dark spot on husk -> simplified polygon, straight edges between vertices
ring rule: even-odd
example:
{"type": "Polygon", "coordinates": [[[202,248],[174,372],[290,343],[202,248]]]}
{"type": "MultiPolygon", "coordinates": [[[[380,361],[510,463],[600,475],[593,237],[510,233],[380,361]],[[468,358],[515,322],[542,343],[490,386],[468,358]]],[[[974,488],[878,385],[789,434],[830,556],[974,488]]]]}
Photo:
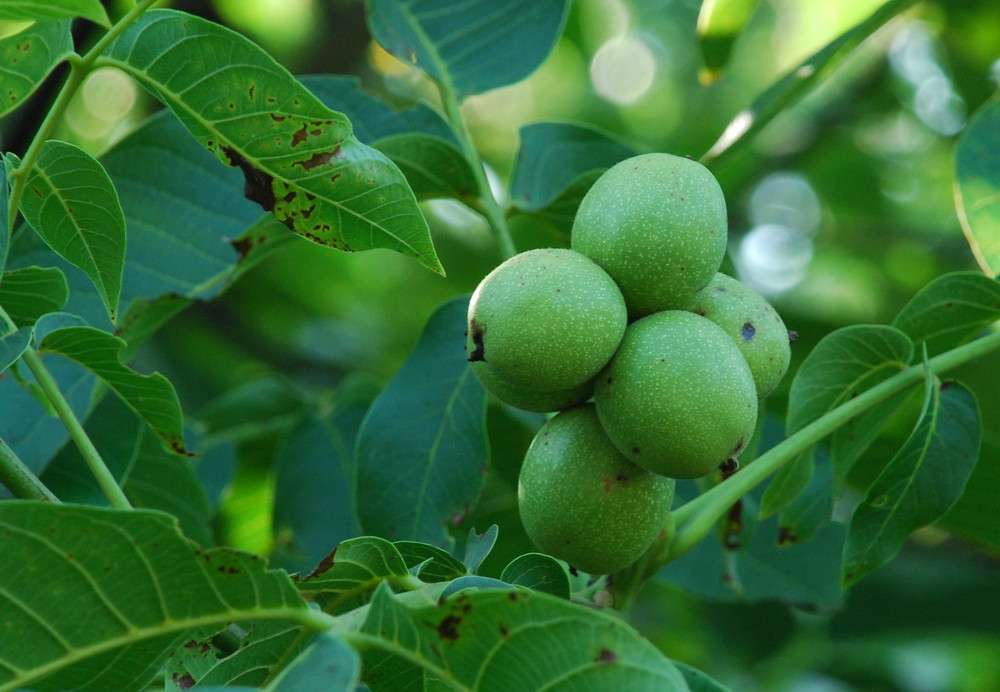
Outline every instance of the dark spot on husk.
{"type": "Polygon", "coordinates": [[[742,325],[741,331],[741,335],[744,340],[748,342],[752,340],[755,336],[756,330],[755,326],[751,322],[747,322],[742,325]]]}
{"type": "Polygon", "coordinates": [[[794,344],[798,340],[799,336],[798,332],[792,330],[788,330],[789,344],[794,344]]]}
{"type": "Polygon", "coordinates": [[[468,362],[486,362],[485,354],[484,339],[485,329],[475,319],[470,323],[471,337],[474,347],[473,351],[468,355],[468,362]]]}

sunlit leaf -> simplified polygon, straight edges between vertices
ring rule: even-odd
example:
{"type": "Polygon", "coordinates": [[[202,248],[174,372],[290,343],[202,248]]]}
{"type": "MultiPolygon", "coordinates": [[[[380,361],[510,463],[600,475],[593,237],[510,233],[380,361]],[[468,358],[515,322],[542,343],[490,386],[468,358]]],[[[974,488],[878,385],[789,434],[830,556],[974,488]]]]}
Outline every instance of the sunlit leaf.
{"type": "Polygon", "coordinates": [[[426,685],[443,683],[453,689],[486,692],[506,692],[512,690],[606,690],[610,689],[651,690],[686,690],[684,679],[673,663],[621,619],[542,593],[526,590],[494,589],[466,590],[439,604],[410,610],[383,588],[376,592],[367,618],[359,633],[366,645],[363,655],[365,666],[364,682],[375,692],[400,689],[398,683],[409,675],[426,685]],[[532,664],[524,665],[527,656],[532,664]]]}
{"type": "Polygon", "coordinates": [[[868,488],[864,499],[851,516],[844,554],[843,577],[844,585],[850,585],[892,559],[910,533],[937,520],[951,508],[961,495],[978,457],[981,429],[977,403],[974,394],[963,385],[955,382],[933,383],[928,387],[924,408],[919,421],[904,445],[868,488]]]}
{"type": "Polygon", "coordinates": [[[919,291],[899,312],[892,325],[907,334],[918,347],[925,343],[930,357],[962,344],[980,333],[986,326],[1000,319],[1000,281],[978,272],[954,272],[936,278],[919,291]]]}
{"type": "Polygon", "coordinates": [[[28,501],[0,502],[0,521],[5,559],[19,568],[0,572],[0,635],[4,644],[0,653],[0,691],[30,687],[36,689],[72,689],[87,692],[115,689],[124,692],[141,689],[151,682],[170,651],[201,627],[248,619],[305,620],[309,610],[285,573],[270,571],[259,557],[229,549],[201,550],[180,535],[172,516],[146,510],[120,511],[28,501]]]}
{"type": "Polygon", "coordinates": [[[103,381],[133,410],[156,431],[170,449],[179,454],[187,454],[183,434],[183,417],[175,390],[168,380],[161,374],[141,375],[122,364],[119,358],[124,342],[106,332],[90,327],[78,326],[57,329],[47,334],[38,346],[40,352],[58,354],[76,362],[89,370],[103,381]]]}
{"type": "Polygon", "coordinates": [[[405,62],[416,65],[460,98],[521,81],[538,68],[551,51],[562,29],[569,7],[569,0],[509,0],[500,4],[489,0],[469,0],[458,4],[444,0],[368,0],[368,20],[373,36],[386,50],[405,62]]]}
{"type": "Polygon", "coordinates": [[[0,20],[39,20],[46,21],[81,17],[89,19],[103,26],[111,26],[108,17],[99,0],[3,0],[0,4],[0,20]]]}
{"type": "Polygon", "coordinates": [[[56,253],[85,272],[94,283],[112,322],[116,320],[122,281],[126,241],[125,220],[115,188],[103,166],[80,148],[64,142],[48,141],[43,145],[40,155],[28,175],[21,203],[21,210],[26,220],[56,253]]]}
{"type": "Polygon", "coordinates": [[[0,281],[0,304],[15,324],[21,326],[31,326],[44,314],[61,310],[68,300],[68,288],[65,276],[59,269],[52,267],[45,268],[32,266],[4,272],[0,281]]]}
{"type": "Polygon", "coordinates": [[[710,83],[715,80],[728,61],[733,45],[758,5],[758,0],[705,0],[701,5],[697,25],[697,32],[700,39],[702,58],[704,69],[700,77],[704,83],[710,83]]]}
{"type": "Polygon", "coordinates": [[[989,101],[974,114],[956,147],[956,205],[962,225],[977,261],[985,272],[991,276],[1000,275],[1000,99],[995,98],[989,101]]]}
{"type": "Polygon", "coordinates": [[[468,296],[449,300],[432,315],[414,351],[369,409],[359,432],[357,444],[357,506],[363,531],[395,540],[418,540],[442,546],[449,542],[446,524],[462,516],[474,502],[483,482],[488,456],[485,435],[486,393],[469,368],[464,347],[468,296]]]}
{"type": "Polygon", "coordinates": [[[226,163],[240,168],[246,178],[245,195],[268,210],[295,232],[314,242],[343,250],[363,250],[383,246],[412,256],[434,271],[441,271],[426,223],[402,174],[384,155],[358,141],[352,134],[349,120],[342,114],[329,109],[262,49],[239,34],[210,21],[172,10],[151,10],[142,15],[108,49],[97,63],[116,66],[135,77],[175,113],[194,137],[226,163]]]}
{"type": "Polygon", "coordinates": [[[566,569],[560,562],[548,555],[537,553],[529,553],[517,557],[506,566],[499,579],[512,585],[521,586],[553,595],[561,598],[570,599],[570,588],[569,577],[566,569]]]}
{"type": "MultiPolygon", "coordinates": [[[[12,111],[23,103],[25,99],[33,93],[54,68],[73,53],[73,44],[69,21],[49,22],[36,22],[19,33],[0,39],[0,76],[3,86],[0,90],[0,116],[12,111]]],[[[5,5],[0,3],[0,16],[5,5]]]]}

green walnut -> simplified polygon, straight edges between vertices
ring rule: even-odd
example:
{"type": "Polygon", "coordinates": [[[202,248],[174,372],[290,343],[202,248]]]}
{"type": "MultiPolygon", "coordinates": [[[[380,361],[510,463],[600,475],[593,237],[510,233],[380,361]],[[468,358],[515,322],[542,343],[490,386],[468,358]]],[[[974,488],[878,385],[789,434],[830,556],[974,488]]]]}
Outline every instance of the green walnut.
{"type": "Polygon", "coordinates": [[[697,292],[707,284],[720,267],[727,245],[727,214],[724,196],[718,183],[708,169],[693,160],[662,153],[652,153],[626,159],[606,171],[587,192],[578,209],[571,232],[571,247],[594,260],[612,276],[622,291],[631,316],[637,318],[658,311],[689,308],[697,292]]]}
{"type": "Polygon", "coordinates": [[[674,478],[684,479],[704,476],[741,453],[753,435],[758,409],[756,388],[751,371],[739,349],[720,327],[704,317],[685,311],[664,311],[643,318],[630,325],[615,356],[598,378],[593,399],[601,422],[612,442],[632,461],[652,472],[674,478]]]}
{"type": "Polygon", "coordinates": [[[721,327],[738,346],[749,365],[755,381],[758,399],[762,399],[772,392],[788,369],[791,355],[789,333],[780,316],[764,297],[736,279],[720,273],[696,296],[691,311],[707,318],[721,327]]]}
{"type": "Polygon", "coordinates": [[[605,574],[619,571],[634,562],[651,546],[668,522],[674,490],[674,481],[648,472],[632,463],[616,449],[604,432],[591,403],[558,413],[541,428],[528,449],[520,474],[518,486],[519,510],[523,525],[529,537],[539,549],[567,562],[579,570],[592,574],[605,574]]]}
{"type": "Polygon", "coordinates": [[[546,248],[524,252],[504,262],[485,277],[474,292],[468,310],[468,356],[479,372],[490,371],[483,379],[487,384],[491,377],[537,392],[574,389],[592,379],[610,359],[620,342],[627,323],[627,312],[621,292],[608,274],[590,259],[569,249],[546,248]]]}
{"type": "Polygon", "coordinates": [[[486,390],[505,403],[523,410],[538,412],[549,412],[562,410],[584,402],[592,396],[594,385],[593,380],[589,380],[581,385],[568,389],[541,391],[510,383],[496,376],[484,361],[471,362],[472,370],[486,390]]]}

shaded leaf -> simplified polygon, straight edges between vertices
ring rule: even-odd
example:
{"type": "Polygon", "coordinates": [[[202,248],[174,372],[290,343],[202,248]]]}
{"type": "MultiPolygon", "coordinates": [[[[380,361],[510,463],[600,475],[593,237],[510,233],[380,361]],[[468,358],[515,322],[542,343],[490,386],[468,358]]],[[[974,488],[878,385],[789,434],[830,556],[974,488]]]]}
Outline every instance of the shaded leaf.
{"type": "Polygon", "coordinates": [[[363,250],[382,246],[412,256],[434,271],[441,272],[426,223],[402,174],[385,156],[358,141],[352,134],[349,120],[340,113],[331,111],[256,44],[216,23],[169,9],[144,12],[108,49],[97,63],[114,65],[135,77],[176,114],[193,136],[226,163],[240,168],[246,178],[245,193],[296,233],[314,242],[344,250],[363,250]]]}
{"type": "Polygon", "coordinates": [[[936,278],[919,291],[898,313],[892,324],[910,337],[918,347],[925,343],[930,357],[960,345],[977,335],[986,327],[1000,318],[1000,281],[977,272],[954,272],[936,278]]]}
{"type": "Polygon", "coordinates": [[[372,536],[363,536],[343,541],[309,574],[297,579],[297,585],[301,591],[315,595],[323,595],[324,610],[335,613],[344,612],[366,603],[374,590],[383,581],[396,577],[409,578],[408,570],[402,557],[391,542],[372,536]]]}
{"type": "Polygon", "coordinates": [[[831,520],[834,506],[833,477],[833,466],[828,456],[819,451],[811,478],[800,494],[787,504],[779,517],[779,544],[785,545],[810,540],[831,520]]]}
{"type": "Polygon", "coordinates": [[[99,0],[5,0],[0,6],[0,20],[35,20],[46,21],[82,17],[106,27],[111,26],[108,17],[99,0]]]}
{"type": "Polygon", "coordinates": [[[499,529],[497,525],[492,525],[482,534],[477,534],[474,527],[470,530],[465,547],[465,556],[463,561],[470,573],[475,574],[478,570],[484,560],[488,557],[494,546],[497,540],[499,529]]]}
{"type": "Polygon", "coordinates": [[[438,605],[407,609],[384,588],[375,593],[368,617],[357,636],[369,646],[364,651],[365,681],[374,692],[393,689],[406,674],[425,690],[430,683],[455,689],[487,692],[517,690],[651,689],[664,690],[686,690],[684,679],[673,663],[621,619],[549,595],[527,590],[493,589],[464,591],[438,605]],[[532,665],[523,665],[527,656],[532,665]]]}
{"type": "Polygon", "coordinates": [[[21,202],[21,210],[26,220],[56,253],[85,272],[93,282],[112,322],[116,320],[121,289],[126,243],[125,220],[114,185],[102,165],[79,147],[64,142],[47,141],[25,182],[25,192],[21,202]]]}
{"type": "Polygon", "coordinates": [[[844,553],[843,579],[845,585],[850,585],[892,559],[910,532],[937,520],[951,508],[961,495],[978,457],[981,429],[977,403],[974,394],[963,385],[955,382],[932,382],[927,390],[924,409],[915,428],[900,450],[868,488],[864,499],[851,516],[844,553]]]}
{"type": "Polygon", "coordinates": [[[571,201],[565,197],[571,192],[576,204],[568,215],[572,219],[580,200],[599,175],[615,164],[639,153],[606,131],[580,123],[558,122],[536,122],[520,127],[520,144],[510,185],[512,198],[519,208],[526,211],[538,211],[560,201],[559,207],[571,206],[571,201]]]}
{"type": "Polygon", "coordinates": [[[325,632],[316,636],[307,648],[264,689],[270,692],[298,692],[304,690],[322,690],[326,692],[355,692],[360,676],[360,656],[339,637],[333,633],[325,632]]]}
{"type": "Polygon", "coordinates": [[[153,428],[171,450],[179,454],[187,454],[183,434],[183,417],[175,390],[169,381],[161,374],[141,375],[122,364],[118,356],[125,342],[101,330],[85,326],[59,328],[47,334],[38,346],[40,352],[59,354],[82,365],[104,381],[125,403],[153,428]]]}
{"type": "Polygon", "coordinates": [[[814,462],[812,453],[807,452],[786,463],[772,478],[768,484],[763,495],[759,512],[759,518],[764,519],[782,510],[800,494],[809,483],[813,475],[814,462]]]}
{"type": "Polygon", "coordinates": [[[45,268],[33,266],[4,272],[0,284],[0,304],[17,326],[32,326],[43,314],[60,311],[65,305],[69,295],[66,277],[59,269],[52,267],[45,268]]]}
{"type": "Polygon", "coordinates": [[[688,665],[680,662],[675,661],[674,664],[682,675],[687,685],[688,692],[729,692],[729,689],[716,681],[703,672],[688,665]]]}
{"type": "Polygon", "coordinates": [[[548,555],[537,553],[529,553],[517,557],[506,566],[499,579],[512,585],[520,586],[569,600],[570,595],[570,588],[569,577],[565,567],[554,558],[548,555]]]}
{"type": "Polygon", "coordinates": [[[441,546],[451,542],[445,526],[449,522],[457,523],[475,501],[483,480],[488,457],[485,433],[486,393],[469,369],[464,348],[468,296],[447,301],[431,316],[414,351],[369,409],[358,434],[356,453],[357,473],[357,504],[362,531],[394,540],[417,540],[441,546]]]}
{"type": "Polygon", "coordinates": [[[509,590],[512,585],[504,581],[490,577],[469,574],[459,577],[451,581],[447,585],[442,591],[439,597],[445,599],[465,590],[498,589],[509,590]]]}
{"type": "Polygon", "coordinates": [[[521,81],[538,68],[551,51],[562,30],[569,7],[569,0],[510,0],[501,4],[485,0],[471,0],[458,4],[442,0],[368,0],[368,23],[374,37],[386,50],[405,62],[416,65],[460,98],[521,81]]]}
{"type": "MultiPolygon", "coordinates": [[[[31,25],[19,33],[0,39],[0,79],[4,87],[0,91],[0,116],[17,108],[33,93],[55,67],[74,53],[74,49],[69,21],[43,21],[31,25]]],[[[0,18],[4,14],[5,4],[0,6],[0,18]]]]}
{"type": "Polygon", "coordinates": [[[984,271],[992,277],[1000,273],[1000,99],[994,98],[981,107],[971,118],[956,147],[956,174],[955,185],[956,205],[961,223],[977,261],[984,271]]]}
{"type": "Polygon", "coordinates": [[[452,580],[467,574],[466,566],[460,561],[443,549],[424,543],[412,541],[398,541],[393,543],[400,553],[409,570],[417,577],[425,582],[432,583],[452,580]]]}
{"type": "Polygon", "coordinates": [[[31,343],[32,337],[32,329],[29,327],[23,327],[15,331],[10,332],[0,337],[0,374],[18,360],[31,343]]]}
{"type": "MultiPolygon", "coordinates": [[[[851,398],[869,389],[905,368],[912,357],[913,344],[905,334],[892,327],[877,325],[855,325],[836,330],[823,338],[806,358],[795,375],[790,388],[786,432],[791,435],[851,398]]],[[[878,406],[842,427],[834,436],[834,477],[836,487],[840,486],[856,456],[837,455],[836,448],[838,436],[863,436],[868,444],[902,400],[896,397],[878,406]]],[[[851,446],[855,452],[866,444],[856,442],[851,446]]]]}
{"type": "Polygon", "coordinates": [[[120,511],[29,501],[0,502],[0,530],[4,538],[4,556],[20,568],[0,573],[0,624],[4,646],[0,656],[0,691],[30,687],[38,689],[75,689],[85,692],[112,689],[124,691],[142,689],[152,680],[172,649],[202,627],[247,619],[306,620],[310,612],[285,573],[270,571],[259,557],[226,548],[201,551],[180,535],[172,516],[146,510],[120,511]]]}
{"type": "Polygon", "coordinates": [[[989,428],[985,426],[979,457],[963,493],[958,501],[940,521],[944,527],[1000,554],[1000,522],[996,522],[996,489],[1000,487],[1000,440],[989,433],[989,428]]]}
{"type": "Polygon", "coordinates": [[[130,303],[115,332],[126,344],[121,353],[121,359],[127,362],[143,343],[168,321],[190,305],[191,299],[172,294],[165,294],[156,299],[137,299],[130,303]]]}
{"type": "Polygon", "coordinates": [[[269,374],[247,381],[227,391],[201,408],[197,415],[200,430],[206,441],[224,438],[241,441],[250,439],[295,425],[303,416],[306,406],[303,393],[281,376],[269,374]]]}
{"type": "Polygon", "coordinates": [[[457,145],[436,136],[419,133],[411,133],[390,136],[379,140],[373,145],[388,157],[400,168],[418,199],[451,197],[462,199],[478,196],[479,187],[468,161],[457,145]]]}
{"type": "Polygon", "coordinates": [[[8,175],[7,170],[9,163],[8,157],[0,153],[0,274],[5,270],[10,241],[9,214],[9,197],[10,191],[8,187],[7,179],[8,175]]]}

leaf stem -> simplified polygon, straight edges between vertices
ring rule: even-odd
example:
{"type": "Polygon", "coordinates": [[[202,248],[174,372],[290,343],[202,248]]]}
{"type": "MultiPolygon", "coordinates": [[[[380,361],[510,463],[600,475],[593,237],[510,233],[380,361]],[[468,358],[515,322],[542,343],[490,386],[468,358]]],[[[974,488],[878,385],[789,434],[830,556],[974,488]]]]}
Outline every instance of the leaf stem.
{"type": "Polygon", "coordinates": [[[6,443],[1,437],[0,440],[0,482],[12,492],[14,496],[23,499],[37,499],[59,504],[59,499],[45,486],[31,470],[6,443]]]}
{"type": "Polygon", "coordinates": [[[518,253],[508,225],[506,212],[495,198],[486,173],[484,164],[474,145],[465,120],[462,114],[459,100],[450,86],[439,82],[438,85],[443,107],[447,118],[458,136],[464,154],[469,162],[480,193],[475,205],[469,205],[484,216],[496,236],[502,256],[507,259],[518,253]]]}
{"type": "Polygon", "coordinates": [[[715,524],[734,503],[786,463],[843,425],[877,404],[921,382],[929,372],[937,374],[994,351],[1000,348],[1000,330],[953,349],[928,360],[908,367],[872,388],[839,406],[795,433],[729,478],[674,511],[673,518],[679,527],[667,559],[675,559],[692,548],[712,531],[715,524]]]}

